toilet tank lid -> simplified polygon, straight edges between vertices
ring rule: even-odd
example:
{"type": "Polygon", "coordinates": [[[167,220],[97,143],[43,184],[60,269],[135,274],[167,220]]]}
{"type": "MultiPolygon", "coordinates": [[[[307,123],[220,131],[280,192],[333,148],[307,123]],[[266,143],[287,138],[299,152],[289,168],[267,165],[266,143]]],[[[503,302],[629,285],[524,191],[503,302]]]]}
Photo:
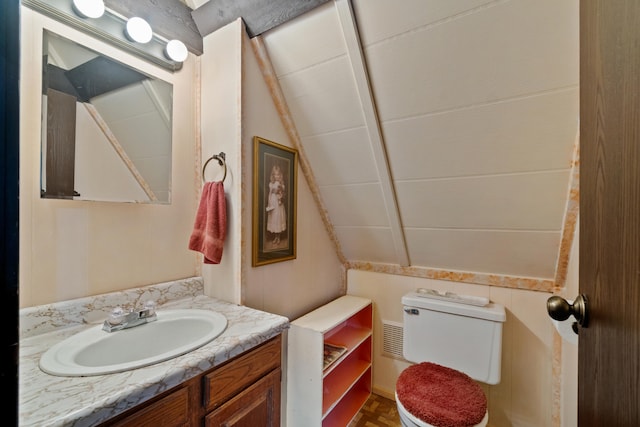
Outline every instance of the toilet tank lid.
{"type": "Polygon", "coordinates": [[[506,314],[503,306],[492,302],[485,306],[477,306],[455,302],[428,298],[421,296],[416,292],[412,292],[402,296],[402,305],[407,306],[436,311],[483,319],[498,322],[504,322],[506,319],[506,314]]]}

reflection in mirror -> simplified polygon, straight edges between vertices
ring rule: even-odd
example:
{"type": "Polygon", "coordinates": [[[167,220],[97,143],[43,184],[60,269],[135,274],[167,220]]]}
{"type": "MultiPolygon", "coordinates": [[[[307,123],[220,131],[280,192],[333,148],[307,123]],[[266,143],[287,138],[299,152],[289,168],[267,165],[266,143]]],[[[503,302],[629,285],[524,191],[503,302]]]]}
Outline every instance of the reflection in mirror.
{"type": "Polygon", "coordinates": [[[45,198],[152,203],[170,203],[171,185],[172,84],[150,76],[51,32],[45,30],[43,41],[43,95],[41,171],[41,196],[45,198]]]}

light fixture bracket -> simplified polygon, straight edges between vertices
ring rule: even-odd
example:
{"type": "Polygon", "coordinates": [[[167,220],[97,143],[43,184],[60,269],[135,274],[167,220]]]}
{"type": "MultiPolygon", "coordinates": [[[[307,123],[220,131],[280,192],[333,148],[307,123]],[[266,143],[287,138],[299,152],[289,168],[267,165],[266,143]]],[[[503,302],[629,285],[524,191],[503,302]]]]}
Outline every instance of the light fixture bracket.
{"type": "Polygon", "coordinates": [[[151,41],[143,45],[131,41],[125,35],[126,20],[107,9],[100,18],[82,18],[73,11],[72,0],[21,0],[22,4],[49,17],[76,29],[87,33],[99,39],[171,71],[176,71],[182,69],[182,63],[167,58],[164,52],[167,41],[153,34],[151,41]]]}

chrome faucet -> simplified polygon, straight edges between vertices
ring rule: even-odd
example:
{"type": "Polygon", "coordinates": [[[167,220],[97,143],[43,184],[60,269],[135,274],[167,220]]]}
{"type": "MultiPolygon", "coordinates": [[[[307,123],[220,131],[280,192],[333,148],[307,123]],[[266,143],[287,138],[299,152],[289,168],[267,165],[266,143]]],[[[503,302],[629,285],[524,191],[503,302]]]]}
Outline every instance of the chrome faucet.
{"type": "Polygon", "coordinates": [[[152,301],[147,301],[143,309],[138,311],[130,310],[129,312],[125,312],[120,306],[113,309],[108,319],[105,320],[102,328],[104,331],[111,332],[130,328],[138,326],[157,320],[157,315],[155,311],[155,303],[152,301]]]}

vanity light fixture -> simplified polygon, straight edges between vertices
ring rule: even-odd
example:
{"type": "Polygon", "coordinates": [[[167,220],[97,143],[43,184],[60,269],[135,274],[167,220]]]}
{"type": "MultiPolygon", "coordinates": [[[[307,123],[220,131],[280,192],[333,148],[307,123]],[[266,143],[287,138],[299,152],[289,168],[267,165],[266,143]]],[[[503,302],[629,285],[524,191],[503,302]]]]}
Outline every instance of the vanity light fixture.
{"type": "Polygon", "coordinates": [[[138,17],[132,17],[127,21],[125,29],[125,33],[132,41],[144,44],[149,42],[152,38],[153,33],[151,27],[147,21],[142,18],[138,17]]]}
{"type": "Polygon", "coordinates": [[[99,18],[104,14],[105,10],[105,5],[103,0],[73,0],[73,9],[75,13],[84,18],[91,18],[95,19],[99,18]]]}
{"type": "MultiPolygon", "coordinates": [[[[20,0],[21,4],[61,23],[91,35],[118,48],[128,52],[173,72],[182,69],[183,62],[172,58],[181,58],[180,54],[167,53],[167,39],[154,33],[149,23],[139,16],[129,19],[108,7],[110,2],[132,2],[130,0],[20,0]]],[[[188,53],[183,53],[187,50],[181,48],[176,50],[182,53],[186,60],[188,53]]],[[[174,48],[169,48],[172,53],[174,48]]]]}
{"type": "Polygon", "coordinates": [[[183,62],[187,59],[188,51],[184,43],[179,40],[174,40],[169,41],[166,46],[165,51],[165,55],[170,59],[177,62],[183,62]]]}

